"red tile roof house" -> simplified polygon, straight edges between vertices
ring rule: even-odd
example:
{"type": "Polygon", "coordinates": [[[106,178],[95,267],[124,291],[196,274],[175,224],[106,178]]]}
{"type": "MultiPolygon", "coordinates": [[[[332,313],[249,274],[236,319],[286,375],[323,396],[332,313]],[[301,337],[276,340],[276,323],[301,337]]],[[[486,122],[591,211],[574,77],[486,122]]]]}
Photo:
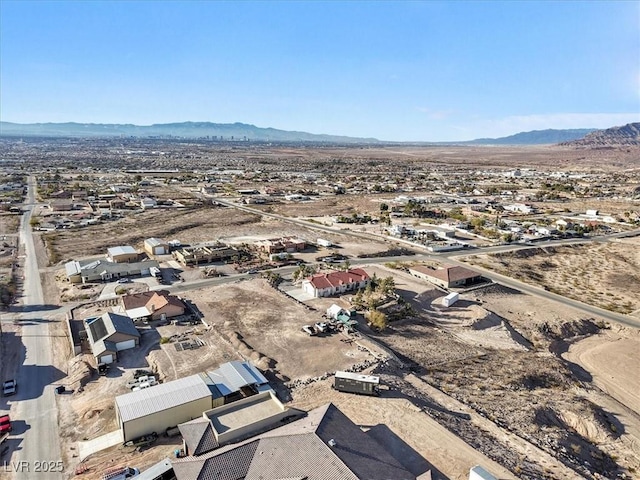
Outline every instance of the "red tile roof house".
{"type": "Polygon", "coordinates": [[[371,280],[369,276],[363,269],[356,268],[346,271],[339,271],[328,273],[314,275],[303,281],[302,287],[305,292],[311,294],[315,297],[325,297],[340,294],[349,291],[364,288],[369,284],[371,280]]]}

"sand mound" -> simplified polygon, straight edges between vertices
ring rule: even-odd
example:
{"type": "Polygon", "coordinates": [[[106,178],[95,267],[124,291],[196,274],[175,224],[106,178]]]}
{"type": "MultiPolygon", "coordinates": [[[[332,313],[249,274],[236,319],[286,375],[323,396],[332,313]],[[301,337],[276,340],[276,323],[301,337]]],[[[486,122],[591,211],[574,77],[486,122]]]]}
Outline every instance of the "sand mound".
{"type": "MultiPolygon", "coordinates": [[[[436,322],[460,339],[468,343],[490,348],[513,350],[526,350],[530,349],[530,343],[510,325],[507,320],[492,312],[478,305],[467,303],[462,306],[447,308],[438,307],[438,318],[436,322]]],[[[436,299],[434,306],[440,301],[436,299]]]]}
{"type": "Polygon", "coordinates": [[[88,360],[83,354],[72,358],[69,362],[68,367],[68,374],[65,384],[68,388],[76,389],[80,387],[85,387],[90,382],[94,372],[94,368],[90,364],[88,360]]]}

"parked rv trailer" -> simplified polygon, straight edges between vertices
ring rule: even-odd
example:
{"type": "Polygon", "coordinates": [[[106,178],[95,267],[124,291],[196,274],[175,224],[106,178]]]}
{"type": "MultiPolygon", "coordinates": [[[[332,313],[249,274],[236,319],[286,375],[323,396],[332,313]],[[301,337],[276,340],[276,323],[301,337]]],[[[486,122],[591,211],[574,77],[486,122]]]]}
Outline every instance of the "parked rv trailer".
{"type": "Polygon", "coordinates": [[[339,391],[353,393],[368,395],[379,395],[379,377],[355,373],[338,371],[335,376],[334,388],[339,391]]]}

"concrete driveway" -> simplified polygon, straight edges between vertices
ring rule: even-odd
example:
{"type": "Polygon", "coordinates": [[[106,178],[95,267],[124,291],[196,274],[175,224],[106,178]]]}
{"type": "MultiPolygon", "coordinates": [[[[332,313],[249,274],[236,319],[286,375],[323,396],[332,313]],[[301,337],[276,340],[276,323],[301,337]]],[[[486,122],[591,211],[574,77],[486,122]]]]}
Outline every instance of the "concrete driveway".
{"type": "Polygon", "coordinates": [[[78,442],[78,452],[80,461],[84,461],[89,455],[123,443],[123,439],[121,430],[117,430],[88,441],[78,442]]]}

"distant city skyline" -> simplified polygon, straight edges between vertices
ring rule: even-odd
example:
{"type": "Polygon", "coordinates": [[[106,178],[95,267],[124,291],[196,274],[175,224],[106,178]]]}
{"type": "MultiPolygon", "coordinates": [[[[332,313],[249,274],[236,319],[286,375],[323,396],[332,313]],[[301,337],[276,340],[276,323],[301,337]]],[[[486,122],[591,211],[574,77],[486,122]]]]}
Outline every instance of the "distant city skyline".
{"type": "Polygon", "coordinates": [[[1,0],[0,5],[0,120],[19,123],[56,122],[154,124],[189,121],[238,122],[279,129],[397,141],[452,141],[505,136],[529,130],[612,127],[640,120],[640,1],[509,2],[295,2],[59,1],[1,0]]]}

